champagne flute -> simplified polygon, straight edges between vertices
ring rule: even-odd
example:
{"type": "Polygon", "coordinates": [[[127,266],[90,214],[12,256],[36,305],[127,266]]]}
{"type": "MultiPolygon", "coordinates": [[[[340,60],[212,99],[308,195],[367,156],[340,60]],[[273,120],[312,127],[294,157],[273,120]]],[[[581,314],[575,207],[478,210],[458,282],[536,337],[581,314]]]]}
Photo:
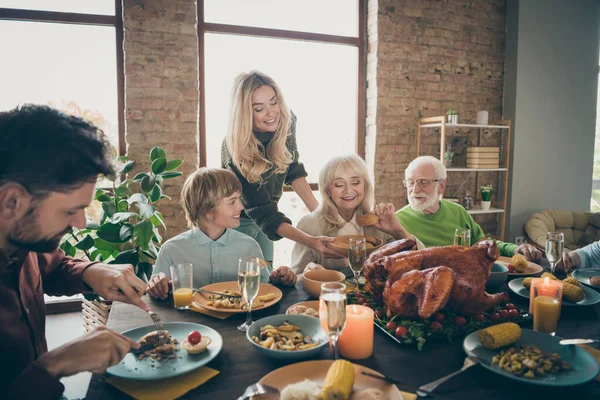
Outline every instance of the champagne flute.
{"type": "Polygon", "coordinates": [[[239,257],[238,274],[238,286],[247,305],[247,310],[248,310],[246,322],[239,326],[238,325],[238,330],[243,331],[247,331],[253,322],[251,317],[252,303],[258,294],[260,283],[260,273],[261,259],[254,257],[239,257]]]}
{"type": "Polygon", "coordinates": [[[357,238],[349,238],[348,255],[349,265],[353,272],[355,280],[355,287],[354,291],[357,292],[359,291],[359,280],[361,272],[364,266],[364,263],[366,259],[366,240],[362,237],[357,238]]]}
{"type": "Polygon", "coordinates": [[[452,243],[456,246],[463,246],[467,247],[471,246],[471,234],[470,229],[464,228],[456,228],[454,238],[454,243],[452,243]]]}
{"type": "Polygon", "coordinates": [[[561,260],[564,248],[564,234],[561,232],[548,232],[547,234],[545,250],[546,257],[550,264],[551,269],[551,273],[554,275],[557,263],[561,260]]]}
{"type": "Polygon", "coordinates": [[[331,360],[337,360],[337,341],[346,324],[346,309],[347,299],[345,289],[346,291],[346,284],[335,282],[321,284],[321,299],[323,302],[326,309],[326,313],[323,313],[322,317],[326,317],[326,325],[328,329],[328,334],[330,338],[330,356],[331,360]]]}

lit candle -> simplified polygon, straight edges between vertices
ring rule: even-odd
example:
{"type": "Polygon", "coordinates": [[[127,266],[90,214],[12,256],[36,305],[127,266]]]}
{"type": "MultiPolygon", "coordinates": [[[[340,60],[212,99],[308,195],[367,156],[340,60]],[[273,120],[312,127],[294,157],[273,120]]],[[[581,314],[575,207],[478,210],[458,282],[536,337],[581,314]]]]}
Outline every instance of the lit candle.
{"type": "Polygon", "coordinates": [[[534,307],[534,301],[537,296],[547,296],[558,299],[559,304],[562,303],[562,282],[557,280],[552,280],[547,277],[542,278],[534,278],[531,283],[530,290],[530,307],[529,311],[533,316],[535,312],[534,307]]]}
{"type": "Polygon", "coordinates": [[[374,312],[371,308],[359,305],[349,305],[346,310],[346,325],[339,338],[338,343],[338,351],[343,357],[351,359],[363,359],[371,356],[373,352],[374,330],[374,312]]]}

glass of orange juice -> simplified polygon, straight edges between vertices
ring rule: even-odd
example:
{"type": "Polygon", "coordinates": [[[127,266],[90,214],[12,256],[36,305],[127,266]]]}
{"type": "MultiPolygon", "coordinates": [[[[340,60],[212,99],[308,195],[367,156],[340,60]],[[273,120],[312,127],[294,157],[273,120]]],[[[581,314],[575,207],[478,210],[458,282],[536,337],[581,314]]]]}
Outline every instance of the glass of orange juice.
{"type": "Polygon", "coordinates": [[[185,310],[190,308],[193,300],[193,268],[191,263],[182,263],[170,266],[171,277],[172,279],[173,291],[174,307],[179,310],[185,310]]]}

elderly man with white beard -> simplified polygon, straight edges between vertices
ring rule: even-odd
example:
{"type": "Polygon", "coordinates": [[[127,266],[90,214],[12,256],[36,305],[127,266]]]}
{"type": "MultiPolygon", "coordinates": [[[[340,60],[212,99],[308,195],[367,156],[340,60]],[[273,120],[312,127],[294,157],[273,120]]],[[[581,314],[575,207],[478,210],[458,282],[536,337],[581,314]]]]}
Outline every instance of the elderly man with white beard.
{"type": "MultiPolygon", "coordinates": [[[[446,187],[447,172],[442,162],[437,158],[430,156],[422,156],[413,160],[405,170],[405,178],[403,182],[408,192],[409,204],[396,212],[401,224],[412,234],[418,237],[426,247],[452,245],[454,240],[454,233],[456,228],[466,228],[471,230],[471,245],[485,237],[484,232],[471,216],[461,205],[441,199],[446,187]]],[[[497,241],[501,256],[509,256],[519,253],[523,254],[529,261],[541,260],[541,252],[532,245],[524,244],[520,246],[510,243],[497,241]]]]}

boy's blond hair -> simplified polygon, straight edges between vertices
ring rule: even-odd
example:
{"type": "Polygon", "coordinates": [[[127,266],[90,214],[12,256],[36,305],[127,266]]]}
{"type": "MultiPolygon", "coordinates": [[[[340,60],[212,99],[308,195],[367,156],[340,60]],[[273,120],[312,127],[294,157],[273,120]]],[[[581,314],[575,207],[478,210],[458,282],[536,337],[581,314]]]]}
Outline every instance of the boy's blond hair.
{"type": "Polygon", "coordinates": [[[238,179],[232,171],[220,168],[209,168],[203,167],[195,171],[188,176],[181,190],[181,204],[184,211],[189,228],[199,227],[204,217],[211,211],[219,207],[223,199],[232,195],[237,192],[242,192],[242,186],[238,179]]]}

